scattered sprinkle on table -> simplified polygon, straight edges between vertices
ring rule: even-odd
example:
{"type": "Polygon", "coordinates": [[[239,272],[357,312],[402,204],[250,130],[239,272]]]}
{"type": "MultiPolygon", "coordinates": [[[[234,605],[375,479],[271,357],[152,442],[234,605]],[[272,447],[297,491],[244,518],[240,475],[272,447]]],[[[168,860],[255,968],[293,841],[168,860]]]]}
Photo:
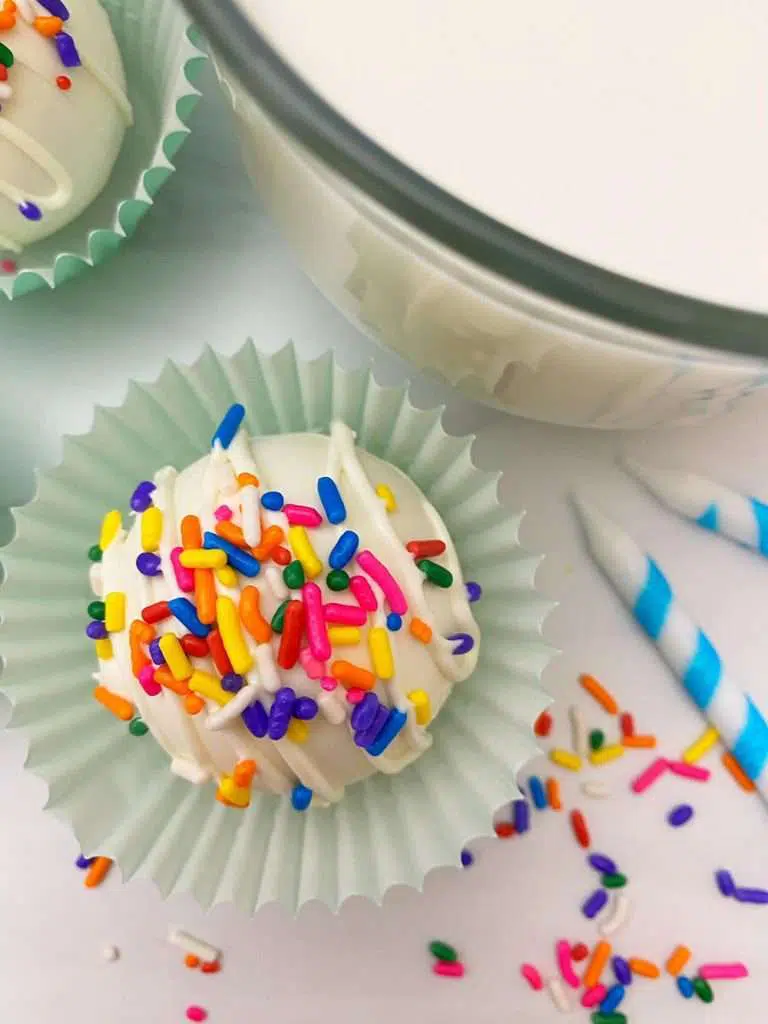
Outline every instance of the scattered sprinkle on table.
{"type": "Polygon", "coordinates": [[[681,804],[674,807],[668,814],[667,819],[670,826],[677,828],[682,826],[691,820],[694,814],[693,808],[687,804],[681,804]]]}
{"type": "Polygon", "coordinates": [[[186,1016],[189,1021],[196,1022],[205,1022],[208,1018],[208,1013],[203,1007],[196,1005],[190,1005],[186,1011],[186,1016]]]}
{"type": "Polygon", "coordinates": [[[119,959],[119,951],[117,947],[113,945],[106,945],[102,951],[102,957],[107,962],[113,962],[119,959]]]}

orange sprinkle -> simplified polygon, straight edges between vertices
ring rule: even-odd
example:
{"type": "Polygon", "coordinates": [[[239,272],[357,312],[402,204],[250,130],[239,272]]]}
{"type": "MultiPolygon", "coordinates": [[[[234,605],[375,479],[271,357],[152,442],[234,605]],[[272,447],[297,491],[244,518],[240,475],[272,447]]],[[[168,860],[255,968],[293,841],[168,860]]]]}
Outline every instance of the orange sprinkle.
{"type": "Polygon", "coordinates": [[[756,787],[743,770],[741,766],[730,752],[725,752],[722,756],[722,763],[742,789],[748,792],[754,792],[756,787]]]}
{"type": "Polygon", "coordinates": [[[583,977],[582,982],[585,988],[590,989],[598,984],[612,951],[612,947],[609,942],[602,940],[595,947],[583,977]]]}
{"type": "MultiPolygon", "coordinates": [[[[148,625],[141,620],[133,620],[129,629],[129,645],[131,661],[131,667],[133,675],[137,678],[144,667],[150,663],[150,659],[144,650],[142,644],[143,644],[142,637],[144,633],[143,627],[148,625]]],[[[154,630],[151,626],[152,632],[152,640],[154,637],[154,630]]]]}
{"type": "Polygon", "coordinates": [[[614,697],[592,676],[588,674],[583,674],[579,676],[579,681],[584,690],[598,702],[608,714],[615,715],[618,713],[618,704],[614,697]]]}
{"type": "Polygon", "coordinates": [[[419,618],[413,618],[410,623],[409,628],[411,633],[416,639],[425,644],[431,643],[432,635],[432,630],[429,625],[419,618]]]}
{"type": "Polygon", "coordinates": [[[91,888],[99,886],[104,880],[112,866],[113,862],[110,858],[104,857],[97,857],[91,865],[85,877],[84,883],[86,887],[91,888]]]}
{"type": "Polygon", "coordinates": [[[190,693],[187,681],[176,680],[170,670],[164,666],[156,668],[154,675],[155,681],[180,696],[185,696],[190,693]]]}
{"type": "Polygon", "coordinates": [[[218,521],[215,526],[215,532],[221,537],[231,543],[239,547],[247,547],[241,527],[229,521],[218,521]]]}
{"type": "Polygon", "coordinates": [[[221,970],[221,966],[220,961],[217,960],[209,962],[203,962],[201,969],[203,973],[217,973],[221,970]]]}
{"type": "Polygon", "coordinates": [[[375,687],[375,676],[368,670],[344,660],[335,660],[331,666],[331,675],[347,688],[355,687],[368,692],[375,687]]]}
{"type": "Polygon", "coordinates": [[[124,721],[129,721],[134,715],[135,711],[134,706],[131,702],[112,692],[104,686],[98,685],[93,692],[93,697],[115,716],[124,721]]]}
{"type": "Polygon", "coordinates": [[[238,787],[248,787],[257,773],[257,765],[254,760],[249,759],[237,763],[234,768],[233,777],[234,784],[238,787]]]}
{"type": "Polygon", "coordinates": [[[260,592],[257,587],[250,585],[244,588],[241,594],[239,605],[240,618],[244,626],[258,644],[268,643],[271,638],[272,630],[270,623],[265,620],[261,613],[260,606],[260,592]]]}
{"type": "Polygon", "coordinates": [[[692,955],[691,950],[687,947],[683,945],[678,945],[668,959],[666,963],[666,969],[669,974],[673,976],[679,975],[690,959],[692,955]]]}
{"type": "Polygon", "coordinates": [[[507,822],[499,822],[494,827],[494,831],[497,837],[504,839],[512,837],[517,833],[514,824],[507,822]]]}
{"type": "Polygon", "coordinates": [[[0,12],[0,31],[6,31],[15,27],[16,19],[14,11],[6,9],[0,12]]]}
{"type": "Polygon", "coordinates": [[[198,957],[193,954],[186,954],[184,961],[185,965],[189,968],[195,968],[199,967],[201,962],[199,957],[198,957]]]}
{"type": "Polygon", "coordinates": [[[184,697],[184,706],[187,713],[191,715],[195,715],[202,711],[205,705],[205,701],[198,694],[188,693],[184,697]]]}
{"type": "Polygon", "coordinates": [[[285,535],[281,527],[276,525],[272,525],[263,532],[260,543],[257,547],[252,548],[252,552],[255,558],[263,561],[270,557],[272,552],[283,540],[285,535]]]}
{"type": "Polygon", "coordinates": [[[38,33],[47,38],[52,38],[62,31],[63,26],[63,22],[60,17],[52,16],[38,16],[33,20],[33,25],[38,33]]]}
{"type": "Polygon", "coordinates": [[[198,618],[203,624],[210,625],[216,621],[216,603],[217,595],[214,576],[211,569],[194,569],[194,594],[198,618]]]}
{"type": "Polygon", "coordinates": [[[630,735],[624,735],[622,739],[622,746],[630,748],[637,748],[649,749],[657,747],[657,739],[654,735],[648,734],[632,734],[630,735]]]}
{"type": "Polygon", "coordinates": [[[558,811],[562,809],[562,805],[559,780],[549,776],[546,783],[546,790],[548,802],[552,809],[558,811]]]}
{"type": "Polygon", "coordinates": [[[201,526],[199,518],[193,515],[188,515],[182,518],[180,526],[182,544],[185,549],[200,549],[203,545],[203,539],[201,526]]]}
{"type": "Polygon", "coordinates": [[[659,978],[661,973],[659,967],[650,961],[640,958],[629,958],[628,963],[630,968],[633,973],[645,978],[654,979],[659,978]]]}
{"type": "Polygon", "coordinates": [[[250,485],[256,487],[260,487],[260,480],[254,475],[247,472],[242,472],[237,475],[237,481],[240,487],[244,487],[250,485]]]}

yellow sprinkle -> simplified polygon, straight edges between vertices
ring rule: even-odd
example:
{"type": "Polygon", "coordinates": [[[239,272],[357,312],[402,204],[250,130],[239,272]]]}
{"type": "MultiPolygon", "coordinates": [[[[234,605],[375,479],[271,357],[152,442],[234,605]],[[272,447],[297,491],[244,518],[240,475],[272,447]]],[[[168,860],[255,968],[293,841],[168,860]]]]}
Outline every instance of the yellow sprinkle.
{"type": "Polygon", "coordinates": [[[97,639],[94,643],[95,652],[98,659],[104,661],[112,659],[113,655],[113,649],[111,639],[107,637],[108,638],[97,639]]]}
{"type": "Polygon", "coordinates": [[[250,800],[250,787],[238,787],[231,776],[226,775],[220,780],[218,788],[217,796],[221,801],[243,808],[249,806],[250,800]]]}
{"type": "Polygon", "coordinates": [[[576,753],[559,748],[555,748],[548,753],[551,761],[559,766],[575,772],[581,770],[582,764],[581,758],[576,753]]]}
{"type": "Polygon", "coordinates": [[[384,484],[377,484],[375,490],[375,492],[379,498],[383,500],[386,509],[388,513],[394,513],[397,509],[397,505],[395,497],[388,485],[384,484]]]}
{"type": "Polygon", "coordinates": [[[603,765],[619,758],[625,754],[625,748],[620,744],[611,744],[591,752],[589,756],[590,762],[594,765],[603,765]]]}
{"type": "Polygon", "coordinates": [[[176,635],[168,633],[159,638],[159,647],[165,659],[168,668],[175,679],[181,681],[189,679],[194,670],[176,635]]]}
{"type": "Polygon", "coordinates": [[[285,735],[285,737],[295,743],[302,744],[307,741],[309,734],[309,728],[307,722],[296,718],[291,720],[285,735]]]}
{"type": "Polygon", "coordinates": [[[424,690],[419,689],[408,692],[407,696],[414,707],[417,725],[426,726],[431,720],[431,704],[429,696],[424,690]]]}
{"type": "Polygon", "coordinates": [[[394,673],[394,665],[390,643],[387,630],[381,627],[375,627],[370,629],[368,636],[369,649],[374,672],[377,677],[382,680],[390,680],[394,673]]]}
{"type": "Polygon", "coordinates": [[[100,533],[99,546],[104,552],[111,543],[122,528],[122,518],[119,510],[112,510],[106,514],[103,520],[100,533]]]}
{"type": "Polygon", "coordinates": [[[162,536],[163,522],[163,515],[161,510],[155,506],[151,506],[141,515],[141,541],[143,550],[149,552],[155,552],[159,547],[162,536]]]}
{"type": "Polygon", "coordinates": [[[242,634],[237,607],[230,597],[217,597],[216,606],[216,617],[222,641],[235,673],[242,675],[249,671],[253,665],[253,658],[242,634]]]}
{"type": "Polygon", "coordinates": [[[226,691],[221,687],[218,679],[214,676],[208,673],[197,670],[195,670],[190,677],[188,683],[189,688],[194,692],[223,706],[228,703],[232,699],[234,695],[226,691]]]}
{"type": "Polygon", "coordinates": [[[352,626],[334,626],[327,630],[329,640],[332,646],[346,646],[358,644],[360,640],[360,629],[352,626]]]}
{"type": "Polygon", "coordinates": [[[308,536],[306,530],[303,526],[290,526],[288,532],[288,539],[295,556],[303,566],[306,576],[312,579],[322,573],[323,565],[316,555],[308,536]]]}
{"type": "Polygon", "coordinates": [[[232,567],[228,565],[215,570],[215,574],[218,581],[225,587],[233,588],[237,586],[238,579],[236,571],[232,567]]]}
{"type": "Polygon", "coordinates": [[[682,760],[686,763],[691,764],[700,760],[719,741],[719,734],[716,728],[710,726],[703,732],[699,738],[686,749],[682,756],[682,760]]]}
{"type": "Polygon", "coordinates": [[[209,550],[205,549],[188,549],[182,550],[179,554],[179,561],[182,566],[191,569],[219,569],[227,565],[227,554],[223,550],[213,549],[209,550]]]}
{"type": "Polygon", "coordinates": [[[109,592],[105,598],[105,614],[104,623],[106,630],[110,633],[120,632],[125,629],[126,615],[126,596],[124,592],[109,592]]]}

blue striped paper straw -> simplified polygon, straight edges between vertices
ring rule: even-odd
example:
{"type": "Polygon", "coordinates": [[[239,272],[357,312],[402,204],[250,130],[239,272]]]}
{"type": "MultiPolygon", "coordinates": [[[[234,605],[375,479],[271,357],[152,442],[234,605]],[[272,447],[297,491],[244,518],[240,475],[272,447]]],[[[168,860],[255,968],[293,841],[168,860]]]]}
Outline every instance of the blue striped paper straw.
{"type": "Polygon", "coordinates": [[[717,652],[708,637],[693,621],[676,598],[660,567],[640,549],[632,538],[591,503],[576,498],[576,505],[592,556],[632,612],[633,616],[659,650],[663,658],[679,678],[688,694],[718,731],[723,741],[765,799],[768,800],[768,725],[755,704],[727,675],[717,652]]]}
{"type": "Polygon", "coordinates": [[[768,505],[753,497],[739,493],[713,481],[688,472],[652,468],[626,459],[624,463],[630,473],[643,484],[661,503],[704,528],[720,534],[768,557],[768,505]]]}

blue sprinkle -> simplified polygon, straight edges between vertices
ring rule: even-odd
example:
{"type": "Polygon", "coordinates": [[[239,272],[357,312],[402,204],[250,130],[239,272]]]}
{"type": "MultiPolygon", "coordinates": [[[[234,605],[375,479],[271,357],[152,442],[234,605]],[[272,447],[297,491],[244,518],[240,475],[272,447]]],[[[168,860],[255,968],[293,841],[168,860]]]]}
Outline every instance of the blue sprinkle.
{"type": "Polygon", "coordinates": [[[242,423],[245,416],[245,409],[243,405],[235,402],[227,411],[222,420],[216,429],[212,438],[211,445],[215,446],[217,442],[225,449],[229,448],[237,433],[242,423]]]}
{"type": "Polygon", "coordinates": [[[88,869],[92,864],[96,858],[92,857],[88,858],[81,854],[80,854],[76,860],[75,864],[78,869],[84,870],[88,869]]]}
{"type": "Polygon", "coordinates": [[[279,491],[267,491],[261,497],[261,503],[264,508],[271,511],[281,511],[285,503],[284,496],[279,491]]]}
{"type": "MultiPolygon", "coordinates": [[[[324,476],[317,479],[317,491],[328,521],[335,525],[344,522],[347,514],[344,502],[335,481],[331,477],[324,476]]],[[[336,568],[343,568],[343,566],[332,566],[336,568]]]]}
{"type": "Polygon", "coordinates": [[[221,680],[221,685],[224,690],[231,693],[239,692],[243,685],[244,681],[242,676],[233,672],[224,675],[221,680]]]}
{"type": "Polygon", "coordinates": [[[314,792],[309,788],[301,784],[296,784],[293,789],[291,796],[291,803],[295,810],[300,811],[304,811],[310,806],[314,792]]]}
{"type": "Polygon", "coordinates": [[[205,531],[203,541],[203,547],[208,550],[213,549],[223,550],[226,554],[229,565],[238,572],[247,577],[252,578],[258,575],[262,564],[248,552],[240,548],[214,533],[205,531]]]}
{"type": "Polygon", "coordinates": [[[677,828],[686,824],[693,816],[694,812],[692,806],[685,804],[681,804],[672,809],[667,816],[667,820],[670,826],[677,828]]]}
{"type": "Polygon", "coordinates": [[[159,638],[154,638],[149,645],[149,650],[150,656],[154,664],[159,666],[165,664],[165,658],[159,646],[160,642],[159,638]]]}
{"type": "Polygon", "coordinates": [[[461,865],[465,868],[471,867],[474,862],[474,856],[469,849],[466,848],[461,851],[460,860],[461,858],[461,865]]]}
{"type": "Polygon", "coordinates": [[[685,976],[680,975],[676,980],[676,984],[679,992],[686,999],[691,999],[693,996],[695,991],[691,980],[685,976]]]}
{"type": "Polygon", "coordinates": [[[157,486],[151,481],[145,481],[139,482],[132,495],[130,501],[130,506],[132,510],[138,513],[144,512],[153,504],[152,499],[152,494],[157,486]]]}
{"type": "Polygon", "coordinates": [[[351,530],[346,530],[340,536],[329,553],[328,562],[332,569],[341,570],[346,566],[355,554],[359,545],[359,535],[355,532],[351,530]]]}
{"type": "Polygon", "coordinates": [[[18,206],[19,212],[27,219],[31,221],[40,221],[42,218],[42,212],[36,204],[30,201],[23,201],[18,206]]]}
{"type": "Polygon", "coordinates": [[[105,626],[103,622],[99,620],[92,620],[86,628],[86,635],[91,639],[96,640],[108,638],[108,634],[105,626]]]}
{"type": "Polygon", "coordinates": [[[387,615],[386,622],[387,629],[393,632],[399,631],[402,627],[403,621],[401,616],[395,612],[391,612],[387,615]]]}
{"type": "Polygon", "coordinates": [[[81,66],[81,60],[74,40],[70,34],[62,31],[56,34],[54,38],[55,43],[60,61],[65,67],[70,68],[81,66]]]}
{"type": "Polygon", "coordinates": [[[716,872],[715,877],[718,888],[722,895],[726,897],[732,896],[736,887],[733,877],[729,871],[722,869],[716,872]]]}
{"type": "Polygon", "coordinates": [[[763,905],[768,904],[768,891],[756,888],[750,888],[740,887],[734,889],[733,894],[734,898],[740,902],[759,904],[763,905]]]}
{"type": "Polygon", "coordinates": [[[367,718],[362,719],[366,728],[358,728],[354,735],[354,741],[357,746],[367,750],[379,738],[388,722],[389,716],[389,709],[384,705],[379,703],[376,697],[377,704],[373,709],[373,713],[369,722],[367,718]]]}
{"type": "Polygon", "coordinates": [[[162,562],[161,557],[155,553],[145,552],[140,552],[136,559],[136,567],[141,574],[148,577],[154,577],[162,574],[161,566],[162,562]]]}
{"type": "Polygon", "coordinates": [[[600,874],[614,875],[618,873],[618,866],[612,859],[599,853],[593,853],[588,856],[587,860],[589,865],[600,874]]]}
{"type": "Polygon", "coordinates": [[[293,716],[300,720],[312,720],[317,716],[319,709],[317,702],[312,697],[298,697],[293,704],[293,716]]]}
{"type": "Polygon", "coordinates": [[[373,723],[376,717],[380,706],[378,698],[374,692],[367,692],[363,698],[354,708],[350,717],[350,724],[355,731],[366,732],[373,723]]]}
{"type": "Polygon", "coordinates": [[[470,634],[461,632],[449,635],[445,638],[452,642],[456,642],[456,645],[451,652],[455,656],[466,654],[472,650],[475,644],[474,638],[470,634]]]}
{"type": "Polygon", "coordinates": [[[169,609],[174,617],[185,626],[188,631],[194,635],[200,637],[207,637],[210,632],[210,627],[202,623],[197,616],[196,608],[188,598],[175,598],[168,601],[169,609]]]}
{"type": "Polygon", "coordinates": [[[604,908],[608,901],[608,895],[606,891],[602,889],[597,889],[586,899],[581,908],[583,915],[590,920],[595,918],[600,911],[604,908]]]}
{"type": "Polygon", "coordinates": [[[601,1003],[599,1008],[601,1013],[606,1014],[613,1014],[622,1002],[625,996],[625,989],[620,983],[610,988],[601,1003]]]}
{"type": "Polygon", "coordinates": [[[539,810],[547,809],[548,805],[547,797],[544,786],[540,778],[536,776],[531,776],[528,781],[529,789],[534,806],[539,810]]]}
{"type": "Polygon", "coordinates": [[[473,603],[479,600],[482,596],[482,588],[479,583],[472,581],[467,581],[465,585],[466,589],[467,599],[469,603],[473,603]]]}
{"type": "Polygon", "coordinates": [[[392,708],[387,721],[381,732],[371,746],[367,747],[367,753],[371,756],[380,756],[394,740],[405,725],[408,717],[406,713],[396,708],[392,708]]]}
{"type": "Polygon", "coordinates": [[[241,717],[244,724],[251,734],[257,738],[264,738],[267,734],[269,722],[268,714],[260,701],[256,700],[242,712],[241,717]]]}
{"type": "Polygon", "coordinates": [[[530,827],[530,808],[528,802],[524,799],[514,800],[512,805],[513,815],[513,822],[516,832],[520,834],[527,832],[530,827]]]}
{"type": "Polygon", "coordinates": [[[61,18],[63,22],[69,20],[70,15],[68,9],[61,0],[39,0],[42,6],[52,15],[61,18]]]}
{"type": "Polygon", "coordinates": [[[612,960],[612,965],[615,977],[618,983],[625,987],[629,986],[632,981],[632,972],[627,960],[620,956],[614,956],[612,960]]]}

